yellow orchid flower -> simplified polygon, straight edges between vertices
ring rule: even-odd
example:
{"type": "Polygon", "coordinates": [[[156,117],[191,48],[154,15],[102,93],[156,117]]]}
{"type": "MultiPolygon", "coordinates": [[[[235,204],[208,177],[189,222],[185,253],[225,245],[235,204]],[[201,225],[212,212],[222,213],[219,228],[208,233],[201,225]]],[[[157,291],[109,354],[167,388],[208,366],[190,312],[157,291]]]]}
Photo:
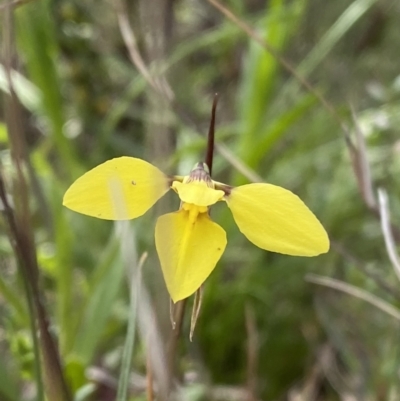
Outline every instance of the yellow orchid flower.
{"type": "Polygon", "coordinates": [[[65,193],[63,204],[74,211],[101,219],[114,220],[134,219],[142,215],[149,209],[171,188],[176,192],[182,202],[179,211],[166,214],[158,218],[155,230],[155,242],[167,288],[174,303],[183,299],[197,291],[213,270],[224,252],[227,242],[225,230],[210,219],[209,208],[217,202],[226,202],[240,231],[255,245],[268,251],[297,256],[316,256],[329,250],[329,240],[326,232],[316,217],[296,195],[281,187],[264,183],[257,183],[234,187],[211,180],[207,163],[197,163],[188,176],[167,176],[156,167],[141,159],[129,157],[120,157],[108,161],[96,167],[77,179],[65,193]],[[118,203],[113,201],[113,190],[115,182],[119,185],[125,210],[122,215],[118,209],[118,203]]]}
{"type": "MultiPolygon", "coordinates": [[[[77,212],[102,219],[113,220],[125,220],[137,218],[142,215],[149,209],[171,188],[177,193],[181,201],[181,207],[177,212],[166,214],[158,218],[155,230],[155,243],[166,285],[172,300],[176,302],[188,297],[197,291],[211,273],[224,252],[227,243],[225,230],[210,219],[209,210],[213,204],[222,201],[227,203],[240,230],[249,240],[262,249],[279,253],[297,256],[316,256],[329,250],[329,240],[326,232],[316,217],[296,195],[281,187],[263,183],[250,184],[234,187],[211,180],[211,173],[213,161],[215,117],[218,95],[214,95],[205,163],[197,163],[188,176],[167,176],[156,167],[141,159],[129,157],[122,157],[110,160],[94,168],[76,180],[64,195],[63,205],[77,212]]],[[[196,296],[192,317],[190,337],[191,339],[201,303],[201,291],[196,296]]]]}

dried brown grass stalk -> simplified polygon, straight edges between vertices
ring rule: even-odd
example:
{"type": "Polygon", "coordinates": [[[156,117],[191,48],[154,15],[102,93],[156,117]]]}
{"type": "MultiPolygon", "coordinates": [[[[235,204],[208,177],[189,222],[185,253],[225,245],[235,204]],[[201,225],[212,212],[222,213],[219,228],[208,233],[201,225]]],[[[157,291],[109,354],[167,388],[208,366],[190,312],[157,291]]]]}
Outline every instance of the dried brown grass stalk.
{"type": "Polygon", "coordinates": [[[8,193],[4,173],[0,169],[0,198],[3,204],[4,211],[9,237],[25,287],[27,300],[30,307],[31,317],[35,330],[33,330],[34,342],[38,344],[40,349],[44,374],[45,389],[49,400],[71,401],[72,398],[64,377],[58,350],[49,329],[49,321],[43,298],[43,292],[40,287],[40,277],[29,207],[29,187],[24,173],[29,160],[23,131],[20,105],[14,90],[11,77],[12,63],[15,45],[13,31],[13,15],[8,7],[4,16],[4,62],[9,89],[9,93],[5,100],[6,123],[8,132],[12,161],[16,174],[10,185],[14,202],[13,208],[8,201],[8,193]]]}

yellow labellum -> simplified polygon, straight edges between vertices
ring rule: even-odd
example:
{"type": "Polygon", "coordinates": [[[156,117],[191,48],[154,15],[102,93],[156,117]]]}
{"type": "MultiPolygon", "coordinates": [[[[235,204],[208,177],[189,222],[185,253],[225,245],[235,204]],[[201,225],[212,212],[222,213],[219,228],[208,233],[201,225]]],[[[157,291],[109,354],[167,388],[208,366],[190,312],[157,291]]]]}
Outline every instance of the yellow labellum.
{"type": "Polygon", "coordinates": [[[144,214],[160,198],[169,190],[168,179],[160,170],[144,160],[130,157],[120,157],[108,161],[94,168],[76,180],[67,191],[64,196],[63,205],[77,212],[94,217],[110,220],[124,220],[136,218],[144,214]],[[121,203],[125,208],[122,214],[118,207],[121,203]]]}
{"type": "Polygon", "coordinates": [[[232,189],[231,193],[226,198],[227,203],[240,230],[249,240],[262,249],[295,256],[315,256],[329,251],[329,240],[326,232],[316,217],[296,195],[286,189],[273,185],[260,183],[240,186],[232,189]]]}
{"type": "Polygon", "coordinates": [[[225,231],[217,224],[211,221],[207,213],[199,213],[195,205],[189,210],[182,209],[177,212],[164,215],[159,218],[156,225],[155,237],[156,245],[165,281],[172,300],[176,302],[193,294],[202,284],[212,272],[225,249],[227,241],[225,231]]]}
{"type": "Polygon", "coordinates": [[[182,182],[173,181],[172,187],[178,194],[179,198],[184,202],[201,206],[210,206],[223,199],[223,196],[226,194],[221,190],[217,190],[212,187],[208,186],[205,181],[198,181],[197,180],[193,181],[180,183],[182,182]]]}

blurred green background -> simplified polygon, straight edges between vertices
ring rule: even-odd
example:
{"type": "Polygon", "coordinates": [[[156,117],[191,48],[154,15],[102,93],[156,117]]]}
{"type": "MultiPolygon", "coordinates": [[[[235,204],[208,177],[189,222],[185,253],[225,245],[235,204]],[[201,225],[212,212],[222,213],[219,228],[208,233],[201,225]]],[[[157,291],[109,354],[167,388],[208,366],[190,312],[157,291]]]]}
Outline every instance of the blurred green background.
{"type": "MultiPolygon", "coordinates": [[[[190,311],[193,300],[189,300],[178,345],[174,353],[179,391],[173,399],[194,400],[272,400],[307,401],[400,400],[399,362],[399,320],[358,297],[307,281],[308,273],[326,276],[354,285],[392,307],[400,307],[400,284],[386,251],[376,205],[367,205],[360,192],[359,182],[342,129],[322,105],[273,56],[205,0],[114,1],[38,0],[17,6],[8,14],[2,4],[2,41],[12,43],[13,85],[22,108],[19,123],[28,151],[30,220],[40,272],[40,292],[50,320],[50,331],[58,345],[67,382],[76,400],[115,400],[129,318],[129,271],[145,250],[150,255],[142,268],[143,282],[134,327],[135,336],[129,380],[129,400],[152,400],[145,376],[154,371],[154,387],[169,367],[151,353],[168,354],[168,339],[171,334],[167,294],[154,248],[154,227],[157,214],[180,207],[173,193],[160,201],[156,209],[130,224],[130,234],[123,237],[128,252],[120,251],[116,225],[74,213],[62,207],[62,194],[79,175],[107,159],[124,155],[146,159],[171,174],[187,174],[194,163],[203,159],[213,94],[220,93],[213,178],[236,186],[257,178],[287,188],[298,194],[323,223],[332,241],[330,253],[316,258],[297,258],[262,251],[243,238],[225,205],[213,207],[212,218],[227,230],[228,247],[205,287],[203,303],[193,342],[189,341],[190,311]],[[133,33],[149,79],[132,62],[126,40],[133,33]],[[149,341],[148,321],[157,321],[158,340],[149,341]]],[[[400,3],[396,0],[269,0],[227,0],[222,3],[279,52],[334,106],[342,120],[348,125],[353,143],[357,143],[356,125],[366,145],[374,192],[382,186],[388,193],[393,225],[400,224],[400,66],[400,3]]],[[[34,345],[24,287],[24,278],[19,272],[3,214],[0,224],[0,401],[40,400],[36,390],[34,345]]],[[[8,136],[8,89],[5,52],[0,70],[3,118],[0,124],[0,151],[2,174],[8,183],[15,177],[8,136]]]]}

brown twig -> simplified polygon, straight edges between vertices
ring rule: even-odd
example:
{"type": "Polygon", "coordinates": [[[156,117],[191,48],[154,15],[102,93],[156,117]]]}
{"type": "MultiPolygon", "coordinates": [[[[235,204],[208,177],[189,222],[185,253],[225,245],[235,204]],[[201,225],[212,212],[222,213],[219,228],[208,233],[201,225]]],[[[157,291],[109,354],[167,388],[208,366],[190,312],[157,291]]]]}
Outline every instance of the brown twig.
{"type": "Polygon", "coordinates": [[[175,307],[173,312],[174,318],[175,326],[173,330],[171,330],[168,347],[167,354],[167,362],[169,377],[169,389],[173,388],[172,387],[172,382],[175,375],[176,367],[176,359],[178,344],[181,334],[184,317],[187,304],[187,299],[178,302],[175,307]]]}
{"type": "Polygon", "coordinates": [[[162,77],[154,77],[149,70],[137,46],[137,42],[134,31],[130,25],[126,6],[123,0],[118,0],[116,10],[120,31],[131,60],[145,80],[155,91],[163,94],[167,99],[172,100],[174,95],[167,81],[162,77]]]}
{"type": "Polygon", "coordinates": [[[233,167],[251,182],[257,182],[259,183],[265,180],[256,172],[239,158],[230,151],[224,144],[220,143],[216,143],[215,148],[222,157],[233,167]]]}
{"type": "MultiPolygon", "coordinates": [[[[357,121],[355,113],[353,109],[353,117],[355,125],[355,129],[357,145],[353,144],[350,136],[346,138],[346,143],[349,151],[351,162],[359,191],[364,202],[374,216],[379,219],[381,218],[381,212],[377,204],[374,193],[374,187],[367,155],[367,148],[364,136],[357,121]]],[[[396,242],[400,242],[400,230],[389,222],[390,228],[394,239],[396,242]]]]}
{"type": "Polygon", "coordinates": [[[248,392],[247,397],[247,401],[253,401],[257,400],[257,392],[258,382],[257,378],[258,362],[258,351],[259,347],[258,340],[258,336],[255,317],[254,311],[250,304],[247,304],[245,308],[245,318],[247,338],[247,388],[248,392]]]}
{"type": "Polygon", "coordinates": [[[370,209],[374,209],[377,207],[373,187],[373,181],[367,155],[367,147],[365,141],[364,135],[358,122],[354,107],[351,107],[355,130],[357,147],[349,145],[349,149],[354,159],[354,170],[357,176],[360,191],[366,204],[370,209]]]}
{"type": "Polygon", "coordinates": [[[390,222],[390,213],[388,203],[388,199],[386,191],[381,188],[378,191],[379,207],[381,219],[381,225],[386,247],[387,252],[396,274],[400,281],[400,259],[397,253],[396,246],[394,239],[390,222]]]}
{"type": "Polygon", "coordinates": [[[284,57],[279,54],[279,52],[248,25],[237,17],[233,12],[223,5],[217,0],[207,0],[210,4],[221,12],[225,16],[262,47],[276,59],[281,65],[285,69],[299,82],[302,87],[306,89],[309,93],[313,94],[334,119],[338,124],[346,135],[350,135],[350,130],[338,114],[334,107],[326,100],[324,96],[315,89],[309,81],[299,74],[296,70],[284,57]]]}
{"type": "Polygon", "coordinates": [[[138,320],[138,327],[142,340],[145,344],[147,356],[150,360],[152,373],[157,390],[157,399],[161,401],[166,401],[170,392],[169,379],[169,369],[166,357],[167,355],[167,351],[158,326],[156,315],[150,299],[149,294],[143,282],[141,288],[141,294],[138,300],[137,314],[138,320]]]}
{"type": "Polygon", "coordinates": [[[141,55],[137,46],[136,38],[133,30],[130,25],[127,14],[127,10],[124,1],[121,0],[117,2],[116,11],[120,31],[131,60],[145,80],[152,88],[158,91],[159,89],[156,84],[147,67],[141,55]]]}
{"type": "Polygon", "coordinates": [[[64,401],[72,400],[70,392],[65,380],[58,351],[49,329],[49,322],[42,298],[42,292],[39,285],[39,269],[36,254],[33,231],[30,218],[29,201],[29,189],[24,174],[24,167],[26,163],[26,145],[21,122],[19,102],[15,93],[11,76],[13,53],[14,47],[13,22],[10,7],[5,15],[4,32],[4,63],[9,90],[9,94],[6,99],[6,121],[8,130],[12,161],[16,171],[16,177],[13,183],[15,206],[13,210],[9,204],[5,186],[4,177],[0,174],[0,195],[5,212],[6,221],[11,234],[10,239],[26,289],[28,304],[32,304],[32,319],[36,320],[38,334],[34,329],[34,339],[40,346],[43,365],[45,388],[49,399],[56,399],[64,401]]]}
{"type": "Polygon", "coordinates": [[[360,260],[341,244],[336,241],[331,239],[331,248],[359,270],[366,276],[373,280],[380,288],[397,300],[400,300],[400,294],[398,289],[394,286],[388,283],[378,274],[370,270],[366,265],[364,261],[360,260]]]}
{"type": "MultiPolygon", "coordinates": [[[[357,398],[349,394],[350,390],[348,385],[345,381],[343,377],[343,372],[340,370],[337,352],[330,343],[325,343],[321,348],[317,355],[318,363],[324,374],[329,384],[339,396],[341,400],[352,400],[357,398]]],[[[310,399],[306,398],[307,401],[310,399]]]]}
{"type": "MultiPolygon", "coordinates": [[[[129,52],[132,62],[141,73],[144,79],[149,83],[151,88],[160,96],[170,104],[176,114],[181,120],[194,127],[196,132],[201,133],[196,124],[184,111],[180,104],[177,102],[176,97],[164,76],[163,79],[164,85],[156,85],[155,76],[152,76],[144,61],[137,47],[134,32],[126,15],[126,8],[123,0],[119,0],[119,4],[117,8],[118,17],[122,38],[129,52]]],[[[264,180],[257,173],[236,156],[225,146],[217,143],[215,148],[221,156],[239,172],[251,182],[261,182],[264,180]]]]}
{"type": "MultiPolygon", "coordinates": [[[[208,400],[217,401],[245,401],[247,392],[246,388],[238,386],[228,385],[215,385],[208,387],[207,392],[208,400]]],[[[102,367],[90,366],[87,370],[86,375],[89,380],[106,387],[115,390],[118,383],[117,379],[108,371],[102,367]]],[[[145,394],[147,388],[146,377],[137,372],[133,372],[130,382],[130,392],[136,393],[145,394]]]]}
{"type": "Polygon", "coordinates": [[[399,321],[400,321],[400,310],[394,307],[390,304],[376,296],[362,289],[352,285],[333,278],[313,274],[309,274],[305,276],[305,280],[311,283],[320,285],[334,289],[340,291],[357,298],[361,299],[399,321]]]}
{"type": "Polygon", "coordinates": [[[319,350],[317,355],[316,360],[311,368],[309,369],[304,378],[300,383],[296,383],[287,393],[287,401],[315,401],[318,399],[318,395],[319,391],[324,379],[324,373],[320,365],[321,364],[320,359],[321,350],[319,350]]]}
{"type": "Polygon", "coordinates": [[[15,1],[8,2],[0,5],[0,12],[3,11],[8,8],[10,9],[14,9],[18,7],[34,1],[35,0],[13,0],[15,1]]]}

